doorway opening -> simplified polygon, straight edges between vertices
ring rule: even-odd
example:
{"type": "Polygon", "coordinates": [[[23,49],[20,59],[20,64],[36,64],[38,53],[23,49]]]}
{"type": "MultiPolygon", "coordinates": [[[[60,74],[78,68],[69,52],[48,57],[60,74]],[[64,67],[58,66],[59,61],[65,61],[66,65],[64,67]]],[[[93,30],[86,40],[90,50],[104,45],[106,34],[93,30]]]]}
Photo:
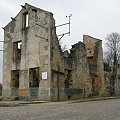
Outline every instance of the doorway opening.
{"type": "Polygon", "coordinates": [[[37,68],[30,68],[29,71],[29,86],[30,88],[39,87],[39,67],[37,68]]]}

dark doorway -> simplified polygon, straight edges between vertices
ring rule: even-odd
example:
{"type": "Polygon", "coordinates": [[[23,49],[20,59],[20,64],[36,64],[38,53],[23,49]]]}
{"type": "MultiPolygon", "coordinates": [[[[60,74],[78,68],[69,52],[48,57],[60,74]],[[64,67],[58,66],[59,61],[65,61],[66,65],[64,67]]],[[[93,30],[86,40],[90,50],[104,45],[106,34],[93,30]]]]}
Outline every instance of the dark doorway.
{"type": "Polygon", "coordinates": [[[39,87],[39,68],[30,68],[29,71],[29,85],[30,89],[32,87],[39,87]]]}
{"type": "Polygon", "coordinates": [[[19,70],[12,70],[11,73],[11,87],[19,88],[19,70]]]}
{"type": "Polygon", "coordinates": [[[11,84],[10,82],[11,88],[11,95],[14,96],[18,96],[19,86],[19,70],[12,70],[11,73],[11,84]]]}
{"type": "Polygon", "coordinates": [[[38,98],[38,94],[39,82],[39,68],[38,67],[36,68],[30,68],[29,71],[29,81],[30,95],[30,99],[35,100],[39,99],[38,98]]]}

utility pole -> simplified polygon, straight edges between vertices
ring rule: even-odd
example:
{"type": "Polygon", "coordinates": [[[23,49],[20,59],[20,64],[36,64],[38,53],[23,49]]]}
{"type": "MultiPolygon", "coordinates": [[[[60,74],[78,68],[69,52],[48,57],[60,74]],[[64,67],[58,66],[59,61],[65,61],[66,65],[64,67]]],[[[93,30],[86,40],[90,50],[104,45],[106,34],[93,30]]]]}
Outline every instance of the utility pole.
{"type": "Polygon", "coordinates": [[[64,35],[69,34],[70,37],[71,30],[71,26],[70,28],[71,22],[71,18],[72,14],[68,15],[70,16],[65,16],[69,18],[69,19],[68,23],[60,24],[62,25],[57,25],[56,28],[59,27],[63,26],[68,25],[68,32],[64,33],[63,33],[57,36],[62,36],[59,38],[59,42],[64,36],[64,35]]]}

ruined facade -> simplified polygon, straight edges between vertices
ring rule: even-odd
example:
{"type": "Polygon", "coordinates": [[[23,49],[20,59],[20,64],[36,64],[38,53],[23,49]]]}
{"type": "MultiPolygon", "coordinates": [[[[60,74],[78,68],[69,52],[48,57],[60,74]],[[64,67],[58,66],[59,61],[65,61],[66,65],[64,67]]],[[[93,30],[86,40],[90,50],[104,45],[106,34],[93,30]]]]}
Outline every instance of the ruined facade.
{"type": "Polygon", "coordinates": [[[70,50],[70,54],[68,51],[63,52],[59,43],[56,33],[55,21],[52,13],[45,11],[35,7],[28,4],[24,5],[21,10],[15,18],[12,18],[12,20],[9,24],[4,27],[4,43],[3,76],[3,91],[2,93],[3,97],[17,96],[19,99],[46,100],[53,101],[73,99],[77,99],[81,97],[87,97],[93,95],[104,95],[104,81],[103,62],[102,41],[91,37],[86,35],[83,38],[84,42],[79,42],[73,45],[70,50]]]}
{"type": "Polygon", "coordinates": [[[90,74],[89,65],[87,57],[87,52],[85,46],[82,42],[78,42],[77,44],[72,45],[72,48],[70,50],[70,54],[66,57],[65,55],[65,59],[66,65],[65,63],[65,68],[67,72],[65,82],[66,82],[65,87],[66,89],[67,87],[69,92],[68,96],[72,99],[79,98],[80,96],[87,97],[91,95],[92,93],[91,89],[92,90],[90,74]]]}
{"type": "Polygon", "coordinates": [[[52,13],[42,10],[27,4],[24,5],[26,6],[22,6],[22,9],[15,18],[13,18],[11,22],[7,25],[5,26],[4,31],[4,56],[3,65],[4,63],[3,72],[3,95],[4,97],[9,96],[19,96],[19,98],[29,99],[33,99],[50,100],[50,94],[51,66],[50,62],[51,56],[51,44],[53,35],[55,31],[51,31],[55,27],[52,13]]]}
{"type": "Polygon", "coordinates": [[[76,43],[78,44],[72,45],[72,48],[70,49],[70,53],[65,61],[67,61],[67,65],[70,66],[68,71],[69,71],[67,80],[68,79],[66,83],[68,83],[68,87],[71,88],[80,88],[81,90],[82,96],[91,96],[89,95],[96,96],[104,96],[105,94],[105,86],[104,71],[103,58],[102,41],[100,40],[87,35],[83,35],[83,43],[81,42],[76,43]]]}
{"type": "Polygon", "coordinates": [[[87,35],[84,35],[83,38],[83,42],[85,45],[87,51],[87,55],[90,67],[90,74],[92,81],[91,80],[92,84],[92,91],[93,95],[104,95],[105,93],[105,86],[104,75],[104,71],[103,56],[102,41],[98,39],[91,37],[87,35]]]}

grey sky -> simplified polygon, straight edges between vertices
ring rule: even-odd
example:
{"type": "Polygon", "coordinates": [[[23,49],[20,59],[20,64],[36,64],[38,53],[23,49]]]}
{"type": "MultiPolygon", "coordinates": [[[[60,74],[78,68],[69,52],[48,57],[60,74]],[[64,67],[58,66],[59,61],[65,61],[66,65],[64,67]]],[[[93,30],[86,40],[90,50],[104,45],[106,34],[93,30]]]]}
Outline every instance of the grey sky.
{"type": "MultiPolygon", "coordinates": [[[[120,21],[120,0],[1,0],[0,3],[0,27],[3,27],[11,20],[10,17],[15,17],[22,7],[19,5],[25,5],[23,4],[27,3],[45,10],[50,11],[54,14],[54,17],[56,21],[56,25],[57,25],[68,22],[68,18],[66,18],[66,15],[72,14],[71,21],[71,36],[66,35],[62,40],[63,44],[66,44],[68,49],[69,48],[71,47],[69,46],[77,42],[82,39],[83,34],[86,34],[100,39],[103,40],[104,43],[106,41],[104,40],[107,34],[114,32],[116,32],[120,33],[120,29],[119,25],[120,21]]],[[[2,81],[2,52],[0,52],[0,81],[2,81]]],[[[67,27],[62,27],[58,29],[58,34],[60,34],[64,32],[67,32],[67,27]]],[[[3,30],[4,29],[0,28],[0,41],[3,40],[4,40],[3,35],[3,30]]],[[[0,43],[0,49],[2,49],[2,43],[0,43]]]]}

